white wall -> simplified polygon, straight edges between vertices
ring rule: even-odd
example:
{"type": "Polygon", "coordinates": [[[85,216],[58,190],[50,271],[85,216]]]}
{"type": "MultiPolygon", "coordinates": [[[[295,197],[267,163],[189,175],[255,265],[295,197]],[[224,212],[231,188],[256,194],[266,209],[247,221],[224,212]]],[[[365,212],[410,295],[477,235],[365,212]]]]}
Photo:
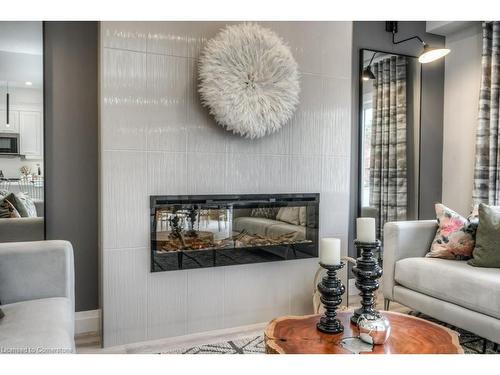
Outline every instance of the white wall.
{"type": "Polygon", "coordinates": [[[312,280],[317,267],[317,259],[155,273],[149,273],[149,194],[256,193],[320,192],[320,235],[341,237],[346,255],[349,213],[349,194],[352,22],[264,22],[289,43],[301,69],[301,102],[293,120],[277,134],[254,141],[243,139],[219,128],[200,105],[196,89],[196,70],[197,58],[205,41],[214,36],[225,23],[217,22],[102,22],[101,27],[101,121],[100,125],[101,181],[100,185],[103,333],[105,346],[264,322],[283,314],[303,314],[312,312],[312,280]]]}
{"type": "Polygon", "coordinates": [[[451,49],[451,53],[446,57],[445,68],[444,132],[443,153],[443,203],[463,215],[468,215],[471,211],[475,144],[475,136],[477,127],[479,95],[481,72],[482,33],[481,24],[477,22],[446,37],[446,46],[451,49]]]}

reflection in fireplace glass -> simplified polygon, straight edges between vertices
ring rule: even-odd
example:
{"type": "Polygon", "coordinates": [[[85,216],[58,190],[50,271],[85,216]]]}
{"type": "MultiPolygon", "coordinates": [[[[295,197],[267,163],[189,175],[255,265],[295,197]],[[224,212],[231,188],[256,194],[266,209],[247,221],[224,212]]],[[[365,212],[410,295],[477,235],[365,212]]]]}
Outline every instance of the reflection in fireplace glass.
{"type": "MultiPolygon", "coordinates": [[[[248,199],[244,196],[239,196],[235,200],[223,196],[216,200],[212,199],[205,201],[199,199],[177,202],[171,200],[166,204],[152,204],[152,271],[156,271],[206,267],[304,258],[317,256],[317,240],[318,198],[312,194],[312,200],[302,201],[290,195],[291,199],[261,199],[248,199]]],[[[162,200],[152,196],[156,203],[162,200]]]]}

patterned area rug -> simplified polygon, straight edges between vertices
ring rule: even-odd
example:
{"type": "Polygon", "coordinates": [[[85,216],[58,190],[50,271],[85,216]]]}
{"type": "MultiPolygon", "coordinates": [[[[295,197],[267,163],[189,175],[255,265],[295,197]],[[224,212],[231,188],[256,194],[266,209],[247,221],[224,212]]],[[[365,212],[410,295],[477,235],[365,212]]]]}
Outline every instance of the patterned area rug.
{"type": "Polygon", "coordinates": [[[212,344],[191,347],[189,348],[177,349],[170,351],[164,354],[265,354],[264,337],[262,336],[243,338],[237,340],[233,340],[212,344]]]}
{"type": "MultiPolygon", "coordinates": [[[[261,334],[260,336],[255,336],[222,342],[172,350],[162,354],[265,354],[265,349],[264,338],[261,334]]],[[[464,350],[465,354],[500,354],[498,347],[493,343],[469,332],[442,322],[425,315],[415,312],[411,312],[408,314],[415,316],[443,325],[459,333],[459,341],[464,350]]]]}
{"type": "Polygon", "coordinates": [[[497,346],[492,342],[482,338],[470,332],[443,322],[433,318],[417,312],[411,311],[409,314],[447,327],[459,333],[459,340],[460,344],[463,348],[465,354],[500,354],[499,349],[497,344],[497,346]]]}

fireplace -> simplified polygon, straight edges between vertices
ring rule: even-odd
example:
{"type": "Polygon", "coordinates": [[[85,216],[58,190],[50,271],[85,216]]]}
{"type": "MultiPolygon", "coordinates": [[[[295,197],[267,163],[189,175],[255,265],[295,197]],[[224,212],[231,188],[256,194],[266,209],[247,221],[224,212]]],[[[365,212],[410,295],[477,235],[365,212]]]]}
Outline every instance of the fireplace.
{"type": "Polygon", "coordinates": [[[151,262],[151,272],[168,271],[244,264],[318,257],[319,199],[319,194],[313,194],[284,194],[155,196],[150,196],[151,262]]]}

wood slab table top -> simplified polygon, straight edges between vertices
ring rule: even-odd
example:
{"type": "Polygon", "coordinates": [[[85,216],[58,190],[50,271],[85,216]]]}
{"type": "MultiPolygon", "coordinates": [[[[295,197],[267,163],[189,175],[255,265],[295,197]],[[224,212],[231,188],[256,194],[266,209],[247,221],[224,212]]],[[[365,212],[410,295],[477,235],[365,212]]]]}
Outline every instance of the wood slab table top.
{"type": "MultiPolygon", "coordinates": [[[[265,338],[266,352],[270,354],[352,354],[353,352],[341,346],[340,341],[346,338],[359,336],[356,325],[350,323],[351,311],[340,311],[337,316],[344,326],[344,332],[337,334],[326,334],[315,329],[321,315],[295,316],[287,316],[276,318],[267,325],[265,332],[265,338]]],[[[446,327],[420,318],[400,313],[382,311],[383,315],[391,322],[391,334],[387,342],[382,345],[374,345],[372,352],[362,352],[359,354],[463,354],[463,350],[459,343],[458,334],[446,327]]]]}

